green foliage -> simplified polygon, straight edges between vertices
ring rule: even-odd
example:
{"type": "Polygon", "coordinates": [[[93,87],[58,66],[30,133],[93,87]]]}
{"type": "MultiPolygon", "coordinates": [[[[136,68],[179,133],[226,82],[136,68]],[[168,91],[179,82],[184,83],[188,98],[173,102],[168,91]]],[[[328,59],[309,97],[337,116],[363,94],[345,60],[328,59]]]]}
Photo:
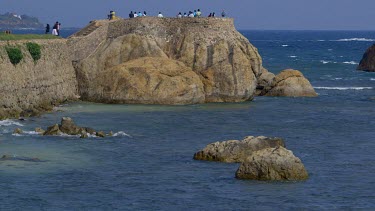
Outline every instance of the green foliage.
{"type": "Polygon", "coordinates": [[[7,48],[6,46],[6,51],[10,60],[13,65],[18,65],[16,64],[20,63],[23,58],[23,55],[21,50],[19,49],[21,48],[16,47],[12,47],[8,46],[7,48]]]}
{"type": "Polygon", "coordinates": [[[36,62],[41,58],[41,49],[40,45],[36,43],[29,42],[25,44],[27,45],[26,46],[32,57],[35,63],[36,62]]]}

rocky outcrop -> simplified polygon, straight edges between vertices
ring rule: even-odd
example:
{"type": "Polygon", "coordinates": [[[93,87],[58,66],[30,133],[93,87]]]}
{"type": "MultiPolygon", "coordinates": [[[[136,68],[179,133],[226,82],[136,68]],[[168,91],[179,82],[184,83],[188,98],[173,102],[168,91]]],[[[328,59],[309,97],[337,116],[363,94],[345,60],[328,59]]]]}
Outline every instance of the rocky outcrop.
{"type": "MultiPolygon", "coordinates": [[[[71,135],[77,135],[81,137],[82,138],[88,138],[90,134],[91,135],[94,135],[98,137],[104,137],[109,136],[111,135],[107,135],[102,131],[96,132],[94,129],[86,127],[80,127],[75,124],[73,120],[69,117],[63,117],[61,120],[61,124],[56,124],[49,127],[48,127],[46,131],[44,131],[43,135],[60,135],[64,134],[71,135]]],[[[38,129],[37,127],[36,132],[40,133],[42,131],[39,127],[38,129]]]]}
{"type": "Polygon", "coordinates": [[[235,140],[214,143],[210,144],[205,148],[194,155],[194,160],[216,161],[230,163],[242,163],[236,173],[236,178],[241,179],[264,180],[304,180],[308,178],[308,174],[304,166],[299,158],[295,157],[291,151],[286,149],[284,142],[281,138],[268,138],[263,136],[257,137],[249,136],[241,141],[235,140]]]}
{"type": "Polygon", "coordinates": [[[362,59],[358,67],[357,66],[357,70],[367,71],[371,72],[375,72],[375,44],[368,48],[367,50],[364,54],[362,59]]]}
{"type": "Polygon", "coordinates": [[[283,147],[278,147],[276,148],[269,148],[254,152],[252,155],[247,158],[245,162],[243,162],[239,168],[236,173],[236,178],[242,179],[261,180],[294,180],[305,180],[308,178],[308,174],[304,166],[299,158],[295,157],[293,153],[283,147]]]}
{"type": "Polygon", "coordinates": [[[271,82],[272,75],[268,73],[265,74],[265,76],[261,77],[262,84],[260,95],[269,96],[293,97],[316,97],[317,94],[312,86],[309,81],[305,78],[301,72],[297,70],[288,69],[284,70],[274,77],[271,82]]]}
{"type": "Polygon", "coordinates": [[[198,160],[217,161],[229,163],[238,162],[244,162],[248,156],[252,154],[253,152],[268,148],[273,148],[281,146],[285,146],[284,141],[280,138],[268,138],[263,136],[257,137],[250,136],[245,138],[241,141],[237,140],[233,140],[221,142],[218,142],[210,144],[205,148],[194,155],[194,159],[198,160]]]}
{"type": "Polygon", "coordinates": [[[101,26],[95,31],[86,36],[82,36],[83,32],[73,35],[69,40],[70,46],[75,49],[90,49],[90,54],[77,51],[75,65],[78,77],[80,94],[84,100],[99,102],[173,104],[186,104],[208,102],[238,102],[253,99],[257,83],[257,77],[261,74],[262,60],[256,48],[250,44],[248,40],[235,30],[232,19],[211,18],[185,19],[142,17],[142,18],[122,20],[104,23],[100,22],[101,26]],[[135,90],[142,90],[146,97],[140,97],[140,92],[129,92],[128,88],[135,90]],[[143,78],[139,81],[127,79],[129,75],[138,79],[143,78]],[[113,78],[117,78],[115,84],[108,84],[113,78]],[[170,71],[171,75],[166,75],[162,73],[170,71]],[[159,98],[159,93],[163,93],[163,98],[159,98]],[[158,68],[152,67],[155,63],[158,68]],[[162,80],[159,73],[163,75],[162,80]],[[153,76],[149,74],[155,72],[153,76]],[[160,82],[160,87],[156,85],[160,82]]]}
{"type": "Polygon", "coordinates": [[[73,100],[77,99],[77,83],[75,71],[71,63],[72,59],[70,51],[66,44],[66,40],[60,39],[55,40],[46,40],[16,41],[0,42],[0,98],[0,119],[9,118],[16,118],[20,116],[26,116],[37,115],[47,110],[51,110],[53,106],[67,100],[73,100]],[[17,46],[21,49],[23,56],[22,62],[14,66],[10,61],[6,51],[6,46],[17,46]],[[26,42],[38,43],[41,47],[41,58],[35,62],[26,48],[26,42]]]}

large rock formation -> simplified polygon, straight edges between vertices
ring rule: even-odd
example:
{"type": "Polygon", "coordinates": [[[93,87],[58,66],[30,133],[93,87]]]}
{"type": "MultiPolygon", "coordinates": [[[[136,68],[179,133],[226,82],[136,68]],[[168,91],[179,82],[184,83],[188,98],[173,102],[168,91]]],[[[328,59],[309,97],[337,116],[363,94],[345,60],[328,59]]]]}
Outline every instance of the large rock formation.
{"type": "Polygon", "coordinates": [[[357,70],[369,71],[370,72],[375,72],[375,44],[368,48],[367,50],[363,56],[363,57],[358,67],[357,66],[357,70]]]}
{"type": "Polygon", "coordinates": [[[309,81],[305,78],[301,72],[297,70],[288,69],[283,71],[274,77],[272,79],[272,74],[268,73],[262,74],[260,78],[261,85],[263,85],[262,90],[260,95],[271,96],[295,97],[316,97],[317,94],[312,86],[309,81]]]}
{"type": "Polygon", "coordinates": [[[268,138],[263,136],[257,137],[250,136],[245,138],[241,141],[237,140],[232,140],[221,142],[217,142],[210,144],[205,148],[194,155],[194,159],[198,160],[217,161],[229,163],[236,162],[244,162],[249,155],[256,151],[268,148],[273,148],[281,146],[285,147],[284,141],[280,138],[268,138]]]}
{"type": "Polygon", "coordinates": [[[305,180],[308,178],[308,174],[304,166],[299,158],[295,157],[292,151],[288,150],[283,147],[278,147],[276,148],[269,148],[254,152],[240,166],[236,173],[236,178],[242,179],[261,180],[305,180]]]}
{"type": "Polygon", "coordinates": [[[126,103],[179,104],[185,104],[209,102],[237,102],[249,100],[254,97],[259,78],[265,70],[262,66],[262,60],[257,50],[246,38],[236,31],[232,19],[210,18],[185,19],[142,17],[142,18],[122,20],[107,22],[99,21],[93,22],[83,30],[69,38],[69,44],[75,53],[75,64],[79,85],[79,91],[82,99],[95,102],[126,103]]]}
{"type": "Polygon", "coordinates": [[[46,110],[52,109],[52,106],[66,100],[73,100],[77,98],[77,83],[75,71],[71,63],[72,59],[70,51],[66,44],[66,40],[60,39],[55,40],[12,41],[4,42],[0,42],[0,98],[0,119],[9,118],[13,117],[34,115],[46,110]],[[11,63],[6,51],[7,46],[17,46],[22,50],[23,58],[19,64],[15,65],[11,63]],[[41,47],[41,58],[35,62],[26,48],[26,42],[38,43],[41,47]]]}

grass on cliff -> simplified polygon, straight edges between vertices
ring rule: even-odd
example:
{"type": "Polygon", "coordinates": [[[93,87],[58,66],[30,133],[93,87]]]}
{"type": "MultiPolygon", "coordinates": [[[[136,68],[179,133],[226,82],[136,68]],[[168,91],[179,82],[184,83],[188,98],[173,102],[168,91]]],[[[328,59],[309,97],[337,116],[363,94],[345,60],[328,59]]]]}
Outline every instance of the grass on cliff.
{"type": "Polygon", "coordinates": [[[10,34],[0,33],[0,41],[4,41],[19,40],[24,40],[41,39],[59,39],[62,37],[55,36],[51,34],[40,35],[38,34],[10,34]]]}

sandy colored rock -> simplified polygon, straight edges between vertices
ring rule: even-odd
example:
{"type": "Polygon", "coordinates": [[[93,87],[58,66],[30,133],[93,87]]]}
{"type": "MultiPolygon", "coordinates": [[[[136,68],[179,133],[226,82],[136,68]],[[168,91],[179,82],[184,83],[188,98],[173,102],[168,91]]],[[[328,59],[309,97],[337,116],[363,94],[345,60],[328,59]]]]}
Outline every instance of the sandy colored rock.
{"type": "Polygon", "coordinates": [[[257,137],[250,136],[245,138],[241,141],[237,140],[231,140],[222,142],[218,142],[210,144],[205,148],[194,155],[194,159],[198,160],[217,161],[229,163],[238,162],[242,162],[246,160],[253,152],[264,149],[269,148],[274,148],[280,146],[285,147],[284,141],[280,138],[268,138],[263,136],[257,137]]]}
{"type": "Polygon", "coordinates": [[[61,125],[59,125],[59,128],[63,133],[71,135],[76,135],[81,134],[82,130],[85,130],[76,125],[73,120],[69,117],[63,117],[61,121],[61,125]]]}
{"type": "MultiPolygon", "coordinates": [[[[98,73],[97,77],[86,82],[91,88],[82,93],[82,97],[96,102],[115,103],[157,104],[182,104],[203,103],[205,100],[203,85],[198,75],[189,68],[185,66],[182,62],[166,58],[142,57],[142,58],[129,61],[105,70],[98,73]],[[99,86],[101,90],[100,94],[96,90],[99,86]]],[[[91,74],[86,72],[84,75],[91,74]]]]}
{"type": "Polygon", "coordinates": [[[59,126],[60,125],[56,124],[55,125],[48,127],[46,131],[45,131],[43,135],[61,135],[62,133],[60,130],[59,126]]]}
{"type": "Polygon", "coordinates": [[[316,97],[317,94],[312,86],[309,81],[305,78],[301,72],[297,70],[288,69],[284,70],[280,73],[274,78],[271,86],[263,91],[262,95],[269,96],[273,96],[294,97],[316,97]]]}
{"type": "Polygon", "coordinates": [[[362,60],[361,60],[359,65],[357,68],[357,70],[369,71],[370,72],[375,72],[375,44],[373,45],[367,49],[363,56],[362,60]]]}
{"type": "Polygon", "coordinates": [[[44,131],[43,129],[38,127],[39,128],[35,128],[35,132],[37,132],[37,133],[42,135],[43,134],[45,133],[45,129],[44,131]]]}
{"type": "Polygon", "coordinates": [[[95,134],[99,137],[105,137],[105,133],[102,131],[100,131],[95,134]]]}
{"type": "Polygon", "coordinates": [[[279,181],[286,180],[304,180],[308,179],[308,174],[305,168],[300,159],[294,156],[293,152],[284,148],[280,146],[276,148],[268,148],[254,152],[252,155],[247,158],[245,162],[243,162],[239,168],[236,173],[236,178],[240,179],[261,180],[275,180],[279,181]]]}
{"type": "Polygon", "coordinates": [[[104,23],[100,22],[101,26],[95,31],[86,36],[82,36],[84,30],[70,37],[69,44],[73,49],[77,49],[75,66],[79,83],[79,91],[83,100],[99,102],[126,103],[179,104],[189,104],[207,102],[237,102],[250,100],[254,97],[257,84],[257,78],[260,74],[262,66],[262,60],[256,48],[234,28],[233,19],[210,18],[190,19],[180,19],[170,18],[156,19],[151,16],[137,19],[128,19],[104,23]],[[124,70],[131,65],[133,71],[125,70],[135,74],[132,79],[147,82],[157,81],[161,77],[159,73],[169,69],[170,64],[178,64],[188,76],[182,76],[181,80],[164,84],[164,94],[159,98],[160,94],[150,95],[149,88],[137,92],[132,90],[138,88],[140,83],[134,87],[128,86],[129,80],[117,80],[115,86],[108,84],[106,79],[101,83],[98,79],[104,75],[108,78],[123,78],[124,70]],[[155,74],[151,74],[149,66],[163,60],[163,65],[151,69],[157,70],[155,74]],[[79,49],[90,49],[90,54],[85,53],[79,49]],[[142,74],[137,72],[138,69],[144,70],[142,74]],[[181,92],[177,99],[175,94],[181,92]],[[203,93],[200,91],[203,83],[203,93]],[[139,61],[146,61],[142,65],[139,61]]]}

